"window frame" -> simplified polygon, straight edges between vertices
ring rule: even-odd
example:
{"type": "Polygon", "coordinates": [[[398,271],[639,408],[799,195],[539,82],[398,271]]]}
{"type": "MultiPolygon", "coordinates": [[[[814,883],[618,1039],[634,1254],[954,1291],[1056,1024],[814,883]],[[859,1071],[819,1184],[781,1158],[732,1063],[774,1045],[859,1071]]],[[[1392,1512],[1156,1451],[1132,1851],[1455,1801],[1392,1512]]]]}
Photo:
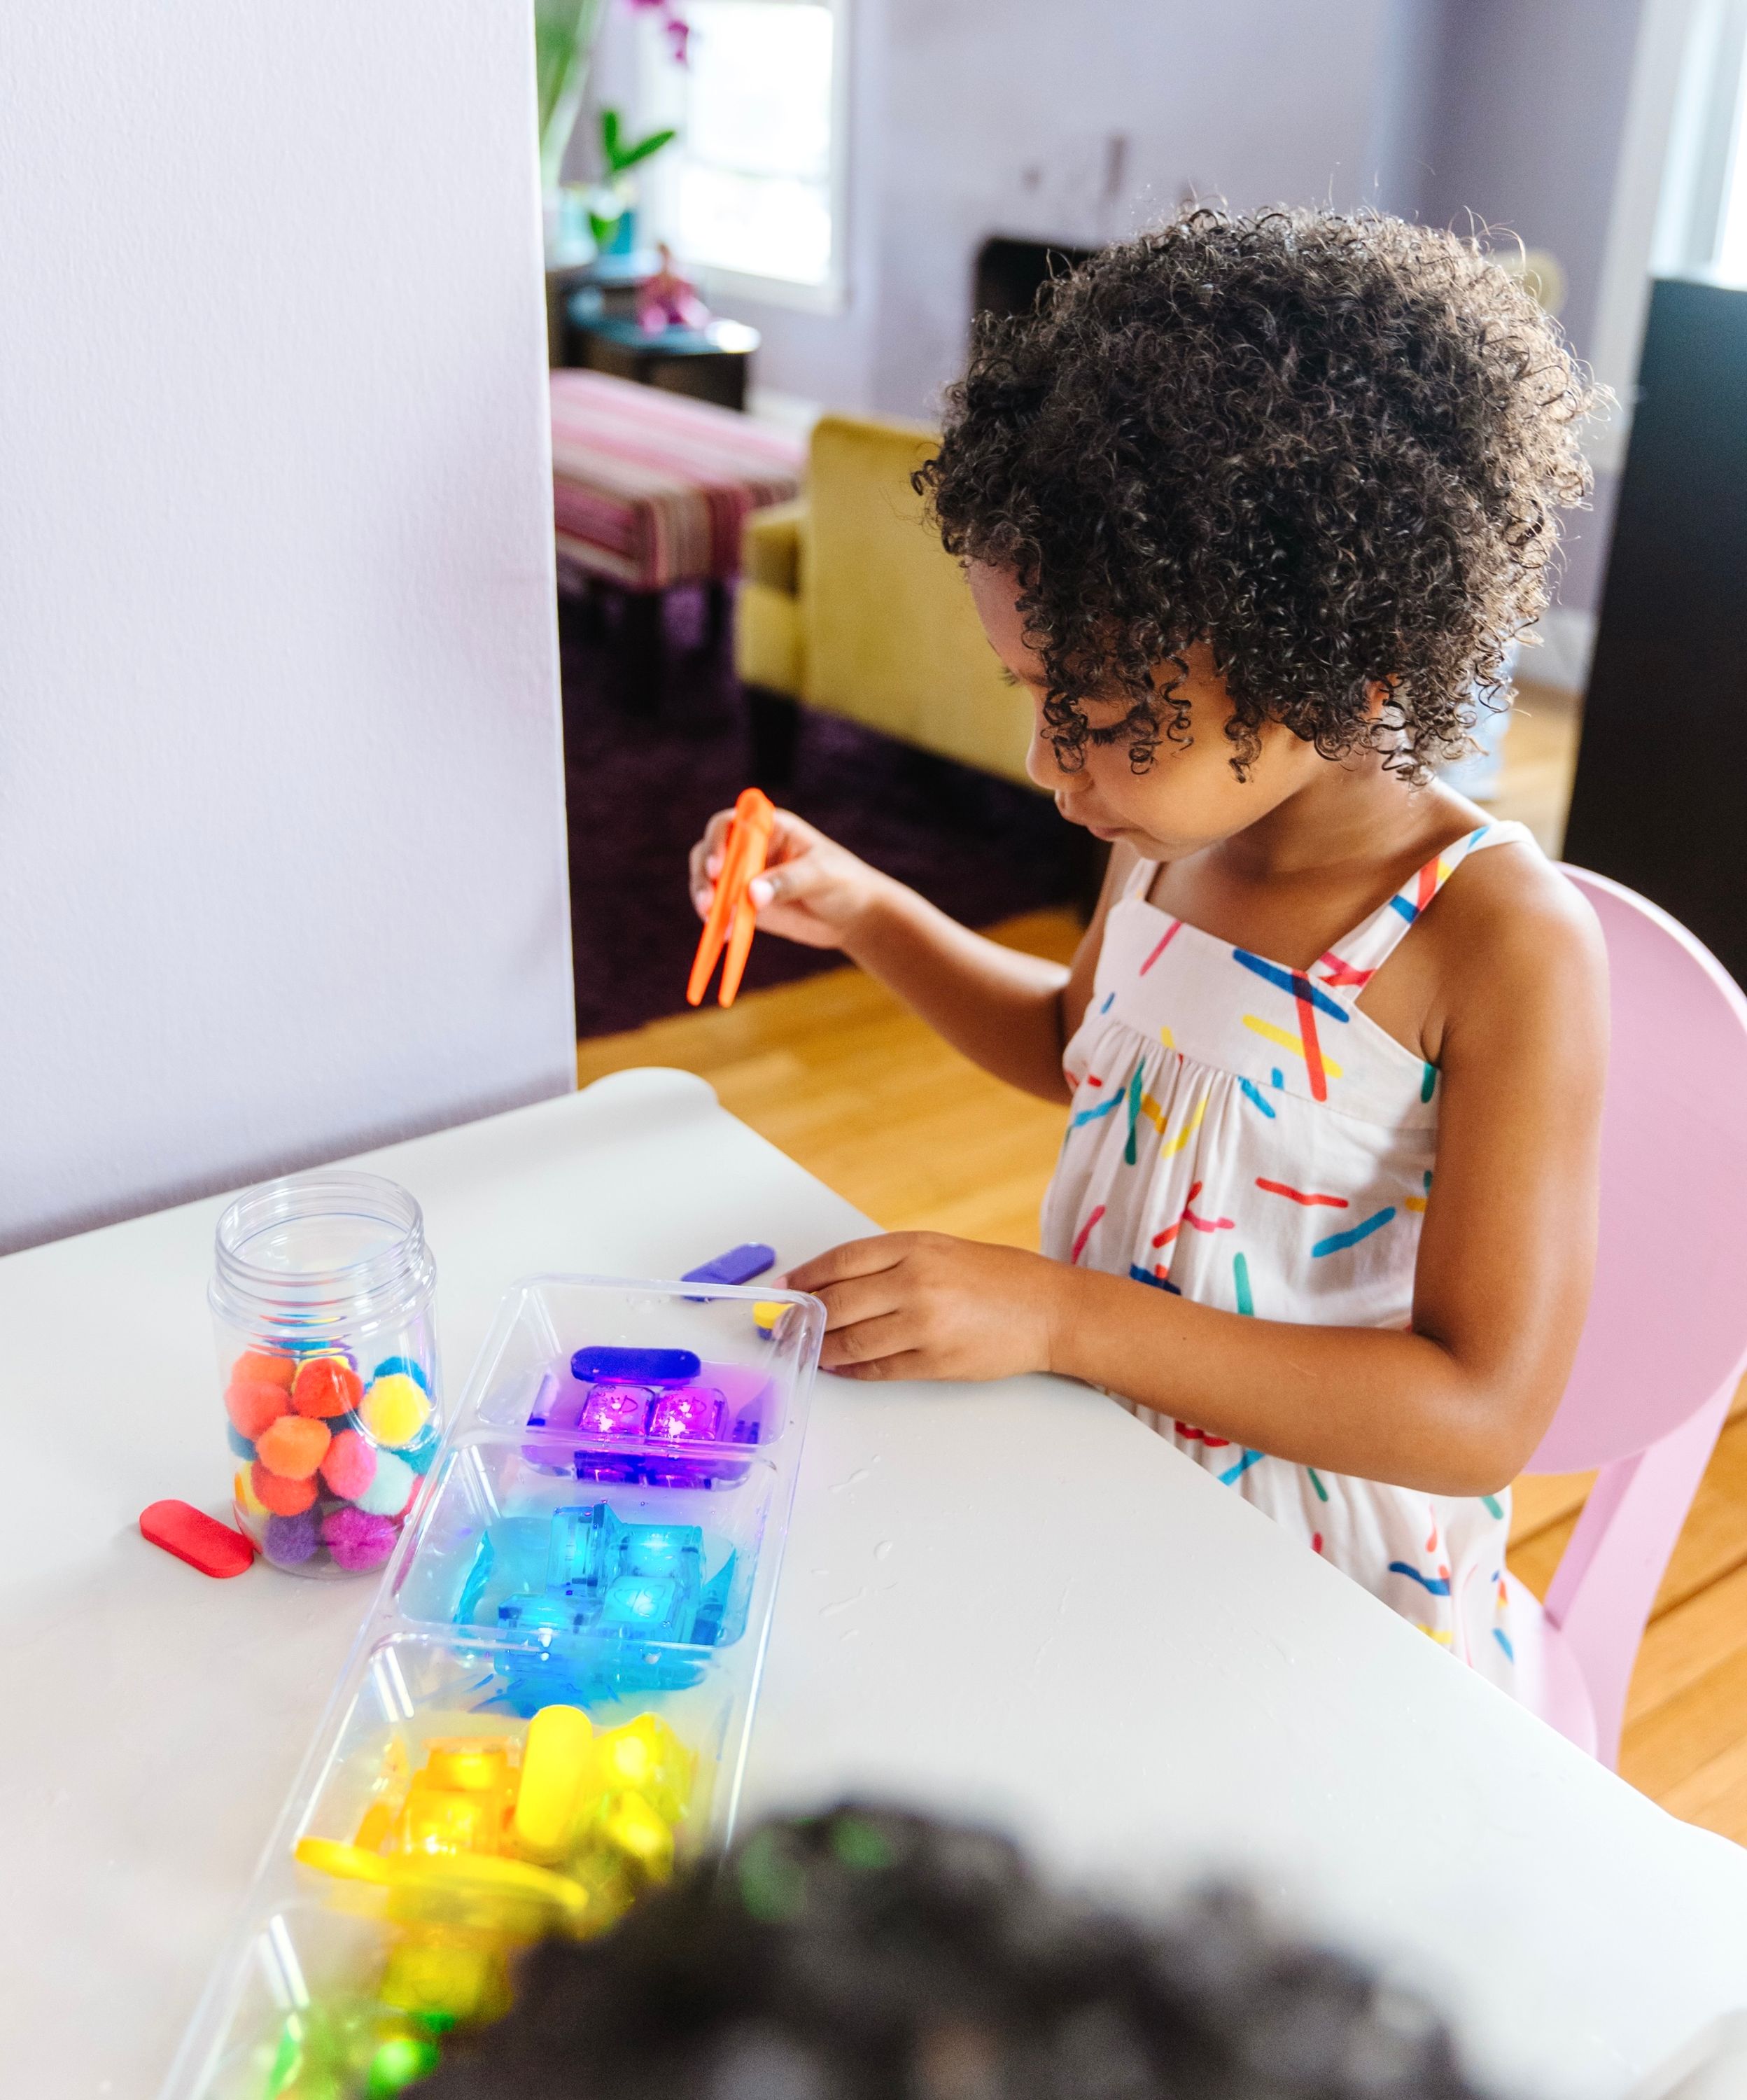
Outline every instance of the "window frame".
{"type": "Polygon", "coordinates": [[[1691,274],[1691,264],[1681,250],[1694,222],[1693,152],[1676,153],[1675,127],[1683,121],[1702,121],[1703,90],[1693,79],[1695,54],[1708,12],[1732,11],[1741,0],[1644,0],[1632,68],[1627,109],[1609,217],[1593,336],[1592,365],[1599,379],[1612,388],[1619,404],[1607,421],[1586,433],[1586,451],[1598,470],[1616,474],[1622,470],[1630,431],[1639,365],[1652,282],[1659,276],[1691,274]]]}
{"type": "MultiPolygon", "coordinates": [[[[840,315],[849,303],[850,111],[850,43],[853,29],[853,0],[753,0],[758,6],[822,6],[832,19],[832,49],[828,204],[832,236],[829,270],[822,282],[810,284],[741,271],[688,256],[677,240],[673,242],[682,267],[695,273],[700,290],[708,299],[760,303],[820,315],[840,315]]],[[[674,68],[655,26],[646,21],[637,51],[638,112],[646,127],[673,121],[674,68]]],[[[677,167],[662,155],[655,165],[663,174],[656,237],[669,237],[659,222],[672,223],[677,167]]],[[[677,162],[685,157],[683,126],[677,146],[677,162]]]]}

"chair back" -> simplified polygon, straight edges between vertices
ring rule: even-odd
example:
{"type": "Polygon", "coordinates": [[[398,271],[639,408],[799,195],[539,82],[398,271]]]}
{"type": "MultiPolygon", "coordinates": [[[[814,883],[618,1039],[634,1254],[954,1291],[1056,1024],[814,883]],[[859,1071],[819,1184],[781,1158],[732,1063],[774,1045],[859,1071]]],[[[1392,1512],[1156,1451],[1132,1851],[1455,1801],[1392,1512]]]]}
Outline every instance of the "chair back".
{"type": "Polygon", "coordinates": [[[1565,1396],[1528,1471],[1558,1473],[1597,1468],[1646,1449],[1687,1421],[1741,1370],[1747,1352],[1747,999],[1705,948],[1659,907],[1607,878],[1568,866],[1564,871],[1598,912],[1610,964],[1611,1048],[1603,1118],[1599,1254],[1591,1305],[1565,1396]]]}
{"type": "Polygon", "coordinates": [[[812,432],[801,567],[804,699],[809,706],[835,712],[939,755],[1023,783],[1034,715],[1030,697],[1004,682],[1000,664],[986,640],[960,566],[924,523],[924,506],[909,478],[937,448],[938,435],[920,426],[827,413],[812,432]]]}

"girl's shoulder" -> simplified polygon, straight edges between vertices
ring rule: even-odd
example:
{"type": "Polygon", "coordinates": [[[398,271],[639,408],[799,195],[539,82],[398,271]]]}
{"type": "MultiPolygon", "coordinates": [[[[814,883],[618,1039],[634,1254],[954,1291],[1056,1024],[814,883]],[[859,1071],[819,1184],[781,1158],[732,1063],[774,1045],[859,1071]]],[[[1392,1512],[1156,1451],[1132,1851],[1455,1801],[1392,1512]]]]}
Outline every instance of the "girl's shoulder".
{"type": "Polygon", "coordinates": [[[1458,1018],[1469,1030],[1536,1012],[1551,1023],[1559,1015],[1605,1013],[1607,958],[1599,924],[1586,898],[1529,840],[1507,837],[1485,851],[1470,851],[1454,876],[1443,885],[1399,956],[1422,980],[1426,1000],[1423,1039],[1432,1061],[1441,1063],[1445,1037],[1458,1018]]]}
{"type": "Polygon", "coordinates": [[[1438,946],[1462,955],[1548,939],[1586,950],[1600,942],[1599,921],[1582,892],[1519,827],[1492,827],[1483,818],[1476,832],[1465,832],[1456,842],[1457,849],[1483,841],[1490,849],[1467,851],[1454,878],[1442,885],[1420,931],[1438,946]]]}

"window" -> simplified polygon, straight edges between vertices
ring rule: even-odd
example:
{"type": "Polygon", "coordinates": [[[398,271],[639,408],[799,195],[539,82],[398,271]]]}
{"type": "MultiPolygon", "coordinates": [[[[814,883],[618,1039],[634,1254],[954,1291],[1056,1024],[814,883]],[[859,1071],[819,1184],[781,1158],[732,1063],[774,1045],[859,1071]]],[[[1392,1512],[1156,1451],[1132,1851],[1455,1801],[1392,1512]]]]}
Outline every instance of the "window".
{"type": "Polygon", "coordinates": [[[677,145],[660,159],[660,182],[649,184],[650,214],[682,260],[726,289],[801,306],[831,308],[840,302],[843,280],[845,26],[843,0],[685,0],[690,32],[686,65],[658,60],[642,67],[650,121],[677,126],[677,145]]]}
{"type": "Polygon", "coordinates": [[[1728,281],[1747,282],[1747,93],[1744,93],[1744,61],[1747,61],[1747,0],[1643,0],[1590,353],[1598,375],[1617,394],[1621,410],[1585,441],[1597,468],[1617,473],[1623,464],[1652,276],[1718,273],[1728,281]]]}
{"type": "Polygon", "coordinates": [[[1747,154],[1741,147],[1747,106],[1743,96],[1744,62],[1747,62],[1747,0],[1701,0],[1687,20],[1683,59],[1676,90],[1651,261],[1657,275],[1718,271],[1729,278],[1747,277],[1747,154]]]}

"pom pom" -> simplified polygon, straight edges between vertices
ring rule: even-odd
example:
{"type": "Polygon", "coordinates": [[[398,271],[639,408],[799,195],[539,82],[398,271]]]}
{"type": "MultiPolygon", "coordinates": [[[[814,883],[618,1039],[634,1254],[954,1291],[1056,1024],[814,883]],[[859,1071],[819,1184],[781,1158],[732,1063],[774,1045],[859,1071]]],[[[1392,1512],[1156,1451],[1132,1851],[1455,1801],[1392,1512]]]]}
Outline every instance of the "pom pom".
{"type": "Polygon", "coordinates": [[[282,1566],[298,1566],[311,1560],[317,1551],[317,1522],[312,1510],[293,1515],[272,1515],[268,1518],[265,1530],[264,1551],[269,1560],[282,1566]]]}
{"type": "Polygon", "coordinates": [[[249,1480],[256,1502],[265,1513],[285,1516],[298,1515],[311,1507],[315,1500],[315,1486],[313,1479],[289,1479],[270,1471],[258,1459],[250,1468],[249,1480]]]}
{"type": "Polygon", "coordinates": [[[342,1415],[356,1406],[364,1388],[355,1370],[339,1357],[325,1357],[305,1363],[298,1371],[291,1391],[291,1404],[300,1416],[326,1419],[342,1415]]]}
{"type": "Polygon", "coordinates": [[[266,1383],[240,1383],[234,1378],[225,1395],[225,1406],[232,1423],[241,1436],[257,1442],[262,1432],[275,1421],[289,1413],[290,1396],[284,1387],[266,1383]]]}
{"type": "Polygon", "coordinates": [[[386,1517],[368,1514],[354,1507],[342,1507],[320,1520],[320,1538],[337,1565],[350,1572],[362,1572],[380,1566],[390,1555],[398,1534],[396,1526],[386,1517]]]}
{"type": "Polygon", "coordinates": [[[410,1444],[401,1448],[398,1455],[418,1475],[428,1474],[440,1447],[440,1435],[435,1423],[430,1423],[410,1444]]]}
{"type": "Polygon", "coordinates": [[[364,1397],[360,1411],[366,1430],[379,1444],[398,1448],[412,1443],[430,1417],[430,1401],[417,1383],[404,1373],[392,1373],[373,1381],[364,1397]]]}
{"type": "Polygon", "coordinates": [[[237,1385],[262,1383],[276,1385],[289,1391],[298,1368],[295,1359],[278,1352],[250,1350],[240,1356],[232,1366],[230,1382],[237,1385]]]}
{"type": "Polygon", "coordinates": [[[332,1436],[326,1423],[297,1415],[288,1415],[270,1425],[257,1441],[258,1462],[271,1471],[288,1479],[307,1480],[314,1474],[329,1447],[332,1436]]]}
{"type": "Polygon", "coordinates": [[[402,1374],[411,1378],[428,1395],[430,1391],[430,1379],[423,1368],[415,1359],[403,1356],[395,1356],[384,1360],[377,1365],[373,1376],[374,1380],[394,1374],[402,1374]]]}
{"type": "Polygon", "coordinates": [[[398,1516],[407,1508],[420,1476],[403,1458],[386,1449],[377,1456],[374,1479],[368,1483],[365,1489],[352,1497],[360,1508],[368,1513],[386,1517],[398,1516]]]}
{"type": "MultiPolygon", "coordinates": [[[[330,1493],[348,1501],[360,1501],[379,1473],[376,1446],[356,1429],[346,1429],[334,1436],[320,1462],[320,1475],[330,1493]]],[[[364,1505],[373,1510],[377,1506],[373,1502],[364,1505]]]]}
{"type": "Polygon", "coordinates": [[[244,1467],[237,1471],[233,1479],[233,1500],[238,1512],[259,1522],[270,1514],[254,1491],[251,1477],[252,1467],[244,1467]]]}
{"type": "Polygon", "coordinates": [[[255,1445],[249,1438],[242,1435],[233,1424],[227,1424],[227,1436],[231,1449],[234,1454],[246,1461],[252,1460],[255,1455],[255,1445]]]}

